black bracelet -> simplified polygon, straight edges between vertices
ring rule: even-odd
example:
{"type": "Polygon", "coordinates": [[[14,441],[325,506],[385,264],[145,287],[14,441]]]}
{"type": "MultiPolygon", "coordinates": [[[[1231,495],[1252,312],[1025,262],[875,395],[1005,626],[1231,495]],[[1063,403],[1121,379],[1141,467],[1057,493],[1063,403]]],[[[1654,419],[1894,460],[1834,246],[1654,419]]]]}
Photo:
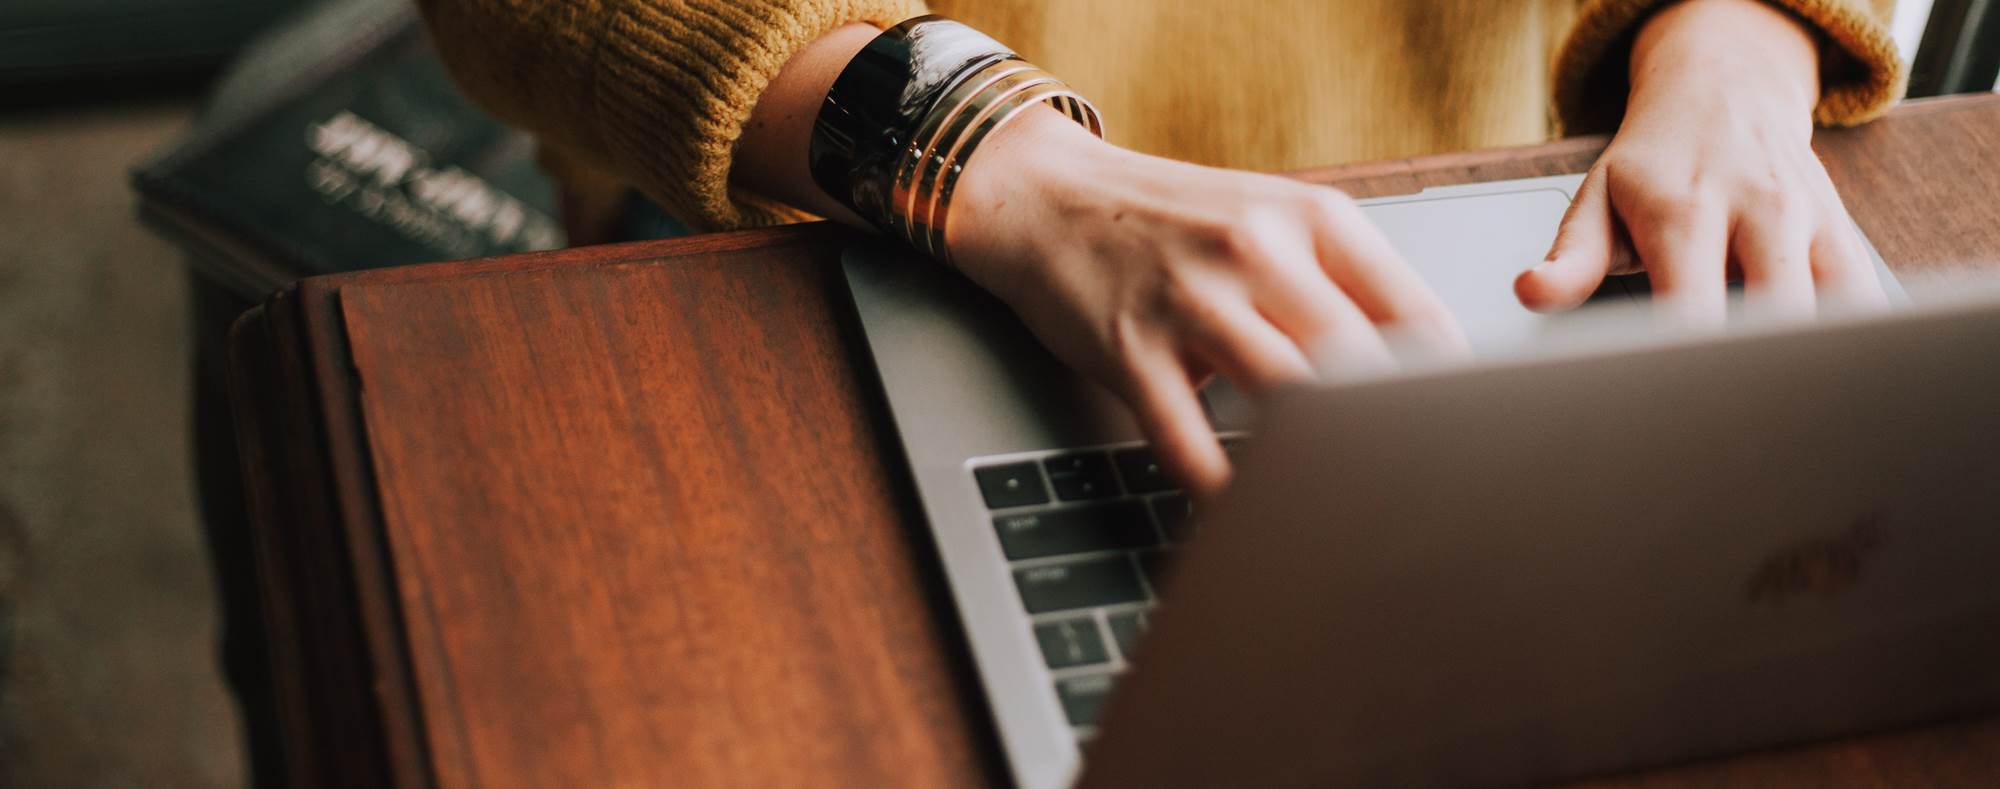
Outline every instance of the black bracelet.
{"type": "Polygon", "coordinates": [[[827,194],[888,235],[940,260],[950,261],[946,228],[956,183],[982,140],[1032,106],[1048,103],[1101,138],[1103,128],[1094,106],[1058,79],[1024,61],[1002,45],[964,25],[933,15],[910,20],[886,30],[858,54],[835,81],[815,122],[808,160],[813,179],[827,194]]]}
{"type": "Polygon", "coordinates": [[[1017,58],[1013,51],[969,26],[935,15],[913,18],[887,29],[870,42],[842,71],[824,100],[814,125],[808,166],[815,182],[831,197],[887,233],[896,225],[889,204],[895,166],[909,145],[911,136],[945,93],[965,77],[992,63],[1017,58]]]}

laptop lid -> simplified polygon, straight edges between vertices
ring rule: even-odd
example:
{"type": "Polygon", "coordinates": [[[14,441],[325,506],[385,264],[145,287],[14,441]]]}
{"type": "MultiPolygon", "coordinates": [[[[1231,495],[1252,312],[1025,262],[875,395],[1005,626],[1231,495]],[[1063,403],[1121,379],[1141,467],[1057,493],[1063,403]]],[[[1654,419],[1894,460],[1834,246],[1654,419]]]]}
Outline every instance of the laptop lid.
{"type": "Polygon", "coordinates": [[[1174,567],[1157,619],[1086,758],[1085,786],[1518,784],[1653,765],[1926,720],[2000,705],[2000,425],[2000,299],[1614,353],[1588,353],[1286,393],[1274,400],[1233,489],[1174,567]]]}

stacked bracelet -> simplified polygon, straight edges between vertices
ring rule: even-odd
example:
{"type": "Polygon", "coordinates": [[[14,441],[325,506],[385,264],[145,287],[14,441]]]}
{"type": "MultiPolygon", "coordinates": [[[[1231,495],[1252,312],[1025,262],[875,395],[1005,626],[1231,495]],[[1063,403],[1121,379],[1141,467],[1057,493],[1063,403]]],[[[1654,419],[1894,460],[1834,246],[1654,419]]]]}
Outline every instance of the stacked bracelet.
{"type": "Polygon", "coordinates": [[[813,180],[832,197],[886,233],[929,255],[948,260],[945,236],[951,199],[958,179],[979,143],[1030,106],[1047,102],[1101,138],[1102,124],[1094,107],[1059,80],[1020,59],[1015,53],[967,26],[940,17],[928,16],[906,21],[883,32],[844,69],[827,96],[815,124],[809,159],[813,180]]]}

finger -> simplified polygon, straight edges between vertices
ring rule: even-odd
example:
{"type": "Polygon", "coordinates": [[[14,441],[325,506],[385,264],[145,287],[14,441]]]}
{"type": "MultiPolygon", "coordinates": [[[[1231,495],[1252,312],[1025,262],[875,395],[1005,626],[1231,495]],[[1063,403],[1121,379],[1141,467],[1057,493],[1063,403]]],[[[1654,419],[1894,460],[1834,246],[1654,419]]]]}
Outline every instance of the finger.
{"type": "Polygon", "coordinates": [[[1155,349],[1128,356],[1129,372],[1120,393],[1131,407],[1142,431],[1148,438],[1162,467],[1196,497],[1212,496],[1226,485],[1231,473],[1227,457],[1207,420],[1206,414],[1186,369],[1175,353],[1166,349],[1155,349]]]}
{"type": "Polygon", "coordinates": [[[1247,302],[1233,301],[1209,304],[1187,316],[1186,335],[1189,353],[1250,393],[1261,394],[1279,386],[1311,380],[1314,376],[1310,361],[1295,340],[1277,327],[1247,302]]]}
{"type": "Polygon", "coordinates": [[[1558,311],[1572,309],[1586,301],[1610,272],[1621,247],[1606,185],[1608,168],[1601,166],[1591,170],[1582,183],[1562,220],[1555,240],[1545,260],[1515,279],[1515,292],[1522,305],[1536,311],[1558,311]]]}
{"type": "MultiPolygon", "coordinates": [[[[1289,337],[1318,378],[1357,376],[1396,366],[1386,336],[1404,327],[1395,323],[1378,327],[1313,261],[1278,275],[1252,282],[1253,307],[1276,329],[1289,337]]],[[[1421,351],[1460,351],[1465,347],[1462,334],[1442,335],[1436,328],[1416,327],[1410,340],[1421,351]]]]}
{"type": "Polygon", "coordinates": [[[1370,328],[1368,320],[1328,277],[1320,267],[1310,241],[1291,232],[1271,232],[1255,236],[1256,241],[1240,244],[1250,265],[1241,266],[1242,285],[1249,301],[1276,326],[1309,353],[1327,336],[1359,327],[1370,328]]]}
{"type": "Polygon", "coordinates": [[[1328,276],[1311,255],[1300,255],[1304,262],[1282,268],[1272,276],[1253,281],[1250,297],[1255,307],[1272,325],[1292,339],[1308,360],[1354,354],[1382,354],[1387,352],[1380,340],[1380,332],[1362,311],[1328,276]]]}
{"type": "Polygon", "coordinates": [[[1810,258],[1813,227],[1801,215],[1775,210],[1749,212],[1737,220],[1730,244],[1732,253],[1743,276],[1746,312],[1760,318],[1808,319],[1815,315],[1814,282],[1810,258]]]}
{"type": "Polygon", "coordinates": [[[1813,281],[1825,306],[1836,309],[1881,309],[1888,305],[1886,293],[1876,271],[1872,256],[1866,251],[1856,229],[1842,211],[1841,218],[1825,224],[1813,239],[1810,249],[1810,268],[1813,281]]]}
{"type": "Polygon", "coordinates": [[[1717,328],[1726,321],[1727,222],[1723,212],[1693,204],[1652,209],[1645,223],[1629,223],[1633,245],[1647,271],[1652,290],[1655,314],[1670,324],[1684,327],[1717,328]]]}
{"type": "Polygon", "coordinates": [[[1430,286],[1408,265],[1376,226],[1351,199],[1335,193],[1321,201],[1321,219],[1315,223],[1315,251],[1322,270],[1368,321],[1442,349],[1463,350],[1467,344],[1462,328],[1430,286]]]}

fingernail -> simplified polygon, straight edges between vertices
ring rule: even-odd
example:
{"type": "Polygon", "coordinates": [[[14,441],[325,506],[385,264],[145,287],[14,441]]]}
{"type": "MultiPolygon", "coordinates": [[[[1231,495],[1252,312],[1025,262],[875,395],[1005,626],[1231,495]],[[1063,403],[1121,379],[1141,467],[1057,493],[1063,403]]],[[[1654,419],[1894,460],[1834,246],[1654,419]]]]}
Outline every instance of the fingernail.
{"type": "Polygon", "coordinates": [[[1530,273],[1539,273],[1544,271],[1551,267],[1556,261],[1556,257],[1552,255],[1548,257],[1531,267],[1528,271],[1530,273]]]}

